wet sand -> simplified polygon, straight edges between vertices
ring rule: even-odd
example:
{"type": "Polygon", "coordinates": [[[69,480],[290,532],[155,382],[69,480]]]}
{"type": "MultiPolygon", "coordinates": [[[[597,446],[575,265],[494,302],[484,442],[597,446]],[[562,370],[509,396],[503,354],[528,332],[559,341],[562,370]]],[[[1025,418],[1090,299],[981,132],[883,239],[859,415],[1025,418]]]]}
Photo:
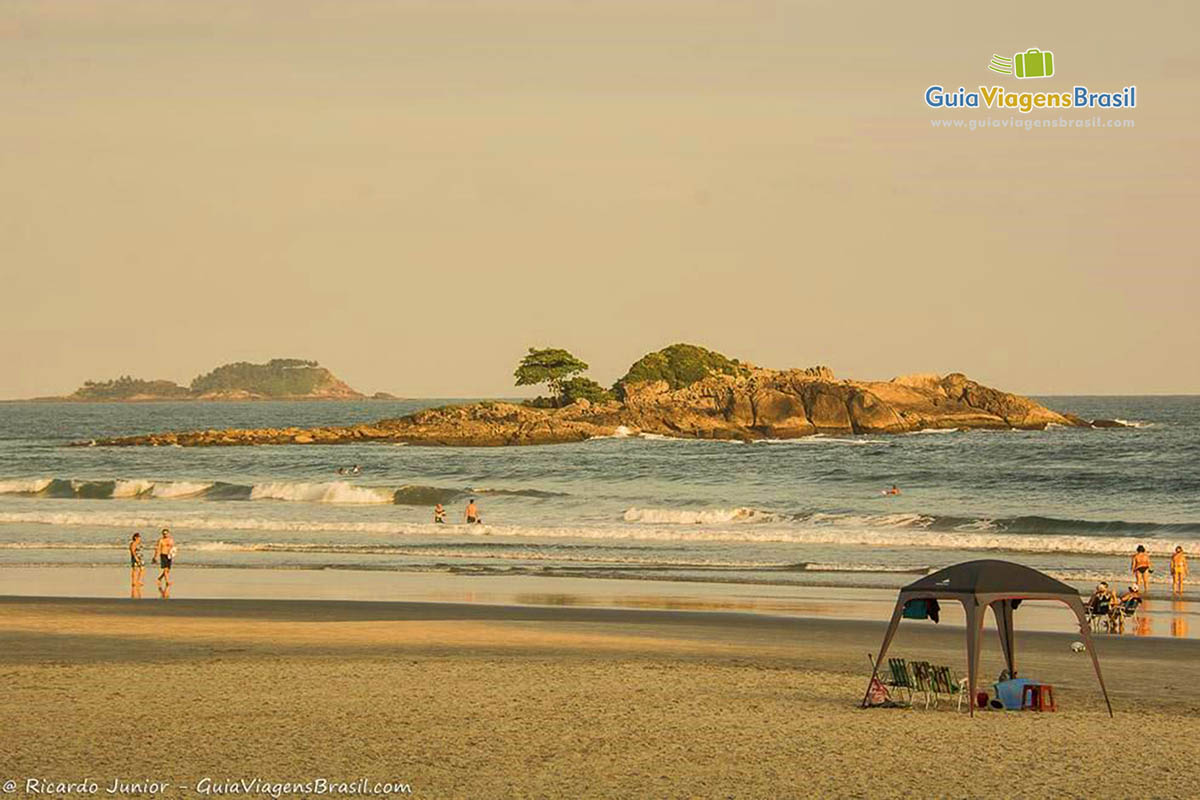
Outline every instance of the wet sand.
{"type": "MultiPolygon", "coordinates": [[[[1109,720],[1087,658],[1070,651],[1071,635],[1018,631],[1019,663],[1024,674],[1055,684],[1058,714],[984,712],[971,719],[944,702],[939,709],[857,709],[883,623],[738,613],[443,603],[184,599],[167,601],[0,597],[0,669],[6,689],[0,715],[1,778],[95,779],[103,786],[115,779],[158,778],[174,784],[159,796],[196,797],[202,779],[329,780],[409,783],[417,797],[967,797],[1126,796],[1139,784],[1153,798],[1200,795],[1194,744],[1200,731],[1200,686],[1194,678],[1200,641],[1105,637],[1097,645],[1118,717],[1109,720]],[[1133,752],[1117,729],[1136,732],[1133,752]]],[[[893,654],[948,663],[962,671],[962,629],[914,622],[902,627],[893,654]]],[[[984,674],[995,675],[1002,665],[991,637],[984,649],[984,674]]]]}

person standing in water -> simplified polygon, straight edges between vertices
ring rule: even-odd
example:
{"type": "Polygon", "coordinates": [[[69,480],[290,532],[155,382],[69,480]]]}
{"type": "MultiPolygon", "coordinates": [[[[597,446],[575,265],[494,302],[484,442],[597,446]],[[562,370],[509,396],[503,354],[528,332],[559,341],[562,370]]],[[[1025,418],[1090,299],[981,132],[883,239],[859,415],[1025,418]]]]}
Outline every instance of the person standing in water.
{"type": "Polygon", "coordinates": [[[1143,545],[1138,545],[1131,561],[1131,569],[1135,580],[1135,584],[1143,594],[1148,593],[1148,576],[1152,571],[1149,555],[1143,545]]]}
{"type": "Polygon", "coordinates": [[[1172,592],[1176,594],[1182,594],[1183,590],[1183,583],[1188,574],[1188,567],[1186,554],[1181,546],[1177,546],[1171,558],[1170,565],[1170,572],[1172,580],[1172,592]]]}
{"type": "Polygon", "coordinates": [[[169,529],[163,527],[160,538],[156,544],[153,561],[160,565],[160,573],[155,581],[164,597],[166,597],[172,584],[170,576],[176,551],[176,545],[169,529]]]}
{"type": "Polygon", "coordinates": [[[445,524],[446,520],[445,517],[446,511],[441,503],[436,503],[434,511],[434,524],[445,524]]]}
{"type": "Polygon", "coordinates": [[[474,498],[471,498],[468,503],[465,510],[465,519],[467,524],[481,524],[482,522],[474,498]]]}
{"type": "Polygon", "coordinates": [[[131,586],[134,596],[137,596],[138,590],[142,587],[143,583],[145,568],[142,553],[142,542],[140,532],[135,532],[132,537],[128,547],[130,556],[131,574],[131,586]]]}

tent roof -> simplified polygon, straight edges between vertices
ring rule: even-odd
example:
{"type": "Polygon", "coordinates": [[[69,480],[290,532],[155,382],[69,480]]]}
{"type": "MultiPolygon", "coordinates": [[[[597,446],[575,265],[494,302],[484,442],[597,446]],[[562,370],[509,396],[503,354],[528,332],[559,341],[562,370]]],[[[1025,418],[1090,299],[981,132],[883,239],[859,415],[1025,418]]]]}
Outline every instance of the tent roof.
{"type": "Polygon", "coordinates": [[[1010,562],[989,559],[966,562],[950,566],[922,578],[904,587],[903,592],[926,592],[960,594],[1009,594],[1013,596],[1055,594],[1078,596],[1078,592],[1070,586],[1032,568],[1010,562]]]}

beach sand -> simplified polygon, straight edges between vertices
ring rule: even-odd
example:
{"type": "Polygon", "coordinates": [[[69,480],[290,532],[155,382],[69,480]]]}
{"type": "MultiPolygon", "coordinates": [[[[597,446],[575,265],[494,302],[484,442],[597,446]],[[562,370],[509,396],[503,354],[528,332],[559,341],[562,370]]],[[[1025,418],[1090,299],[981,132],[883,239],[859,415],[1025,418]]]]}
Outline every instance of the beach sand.
{"type": "MultiPolygon", "coordinates": [[[[1087,658],[1070,652],[1070,634],[1018,633],[1019,663],[1025,673],[1056,684],[1057,714],[983,712],[971,719],[944,702],[940,709],[859,709],[871,652],[879,646],[882,622],[788,618],[735,613],[411,603],[268,600],[129,600],[0,597],[0,667],[6,699],[0,708],[0,779],[97,780],[102,790],[114,779],[172,781],[166,797],[196,797],[200,779],[328,780],[408,783],[415,797],[1194,797],[1200,795],[1196,740],[1200,732],[1200,684],[1195,680],[1200,641],[1106,637],[1097,644],[1118,717],[1109,720],[1087,658]]],[[[962,628],[916,623],[902,627],[893,654],[963,664],[962,628]]],[[[984,674],[999,672],[998,649],[989,638],[984,650],[984,674]]]]}

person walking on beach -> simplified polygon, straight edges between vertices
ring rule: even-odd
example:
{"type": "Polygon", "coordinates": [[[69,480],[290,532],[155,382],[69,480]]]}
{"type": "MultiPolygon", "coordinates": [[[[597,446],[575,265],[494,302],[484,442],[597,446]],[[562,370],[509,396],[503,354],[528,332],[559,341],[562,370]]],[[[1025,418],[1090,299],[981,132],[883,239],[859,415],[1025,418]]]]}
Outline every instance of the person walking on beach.
{"type": "Polygon", "coordinates": [[[435,505],[434,514],[434,524],[445,524],[446,522],[445,516],[446,514],[443,504],[439,503],[435,505]]]}
{"type": "Polygon", "coordinates": [[[142,553],[142,542],[140,532],[134,532],[128,547],[130,556],[131,574],[131,587],[135,595],[143,584],[144,574],[145,568],[142,553]]]}
{"type": "Polygon", "coordinates": [[[172,584],[170,576],[176,551],[175,542],[168,528],[162,528],[160,538],[156,544],[153,561],[160,565],[160,572],[156,580],[162,595],[166,597],[172,584]]]}
{"type": "Polygon", "coordinates": [[[1138,545],[1135,553],[1132,558],[1131,564],[1131,568],[1136,584],[1142,593],[1148,593],[1148,576],[1152,571],[1149,555],[1143,545],[1138,545]]]}
{"type": "Polygon", "coordinates": [[[1183,583],[1188,574],[1188,567],[1186,554],[1181,546],[1177,546],[1171,558],[1170,565],[1170,572],[1172,580],[1172,592],[1176,594],[1182,594],[1183,590],[1183,583]]]}
{"type": "Polygon", "coordinates": [[[474,498],[471,498],[468,503],[465,510],[465,519],[467,524],[482,524],[482,522],[474,498]]]}

